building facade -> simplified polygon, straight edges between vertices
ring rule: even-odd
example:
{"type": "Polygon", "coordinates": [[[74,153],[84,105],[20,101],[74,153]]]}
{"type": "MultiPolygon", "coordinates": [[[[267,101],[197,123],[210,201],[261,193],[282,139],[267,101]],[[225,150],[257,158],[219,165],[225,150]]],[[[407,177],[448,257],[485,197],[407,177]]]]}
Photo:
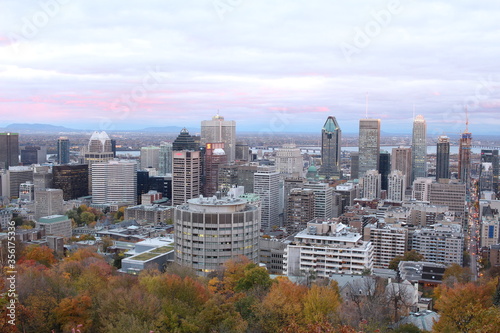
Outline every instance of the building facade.
{"type": "Polygon", "coordinates": [[[125,161],[110,161],[107,163],[96,163],[92,165],[91,178],[92,176],[92,204],[108,204],[112,203],[121,204],[135,205],[137,201],[137,197],[136,193],[137,187],[137,163],[125,161]]]}
{"type": "Polygon", "coordinates": [[[413,124],[412,141],[412,181],[418,177],[427,177],[427,154],[426,131],[426,121],[422,115],[417,115],[414,120],[413,124]]]}
{"type": "Polygon", "coordinates": [[[450,158],[450,142],[448,136],[439,136],[437,144],[436,167],[436,180],[438,181],[443,178],[446,179],[450,179],[450,170],[449,166],[450,158]]]}
{"type": "Polygon", "coordinates": [[[236,137],[236,122],[234,121],[224,120],[224,117],[218,114],[210,120],[205,120],[201,122],[201,144],[204,145],[211,142],[222,142],[224,143],[226,155],[229,163],[234,163],[235,159],[236,137]]]}
{"type": "Polygon", "coordinates": [[[261,229],[269,229],[275,226],[279,226],[279,209],[280,205],[279,186],[279,181],[280,173],[273,167],[258,167],[257,172],[254,173],[254,193],[260,197],[261,201],[261,211],[262,215],[261,220],[261,229]]]}
{"type": "Polygon", "coordinates": [[[0,133],[0,169],[8,169],[9,166],[19,166],[19,133],[12,133],[8,132],[6,133],[0,133]]]}
{"type": "Polygon", "coordinates": [[[341,130],[335,117],[329,115],[322,129],[321,136],[322,136],[321,157],[321,166],[320,173],[327,178],[342,178],[341,169],[341,130]]]}
{"type": "Polygon", "coordinates": [[[172,205],[176,206],[185,203],[188,199],[197,198],[200,194],[200,183],[201,161],[200,151],[183,150],[181,151],[174,151],[173,154],[172,181],[172,205]]]}
{"type": "Polygon", "coordinates": [[[359,171],[359,178],[363,177],[368,170],[379,170],[380,135],[380,119],[361,119],[359,123],[359,171]]]}
{"type": "Polygon", "coordinates": [[[206,276],[211,272],[219,270],[225,262],[242,254],[255,263],[259,260],[260,211],[258,207],[248,204],[246,200],[232,197],[216,198],[202,198],[189,199],[185,204],[177,206],[174,212],[175,246],[175,262],[181,265],[192,268],[198,275],[206,276]]]}

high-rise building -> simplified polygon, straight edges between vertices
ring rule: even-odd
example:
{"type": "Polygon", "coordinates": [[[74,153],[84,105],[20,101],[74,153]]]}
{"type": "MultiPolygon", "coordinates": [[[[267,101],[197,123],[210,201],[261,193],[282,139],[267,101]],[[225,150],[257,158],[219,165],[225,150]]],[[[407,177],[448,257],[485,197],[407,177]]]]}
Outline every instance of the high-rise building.
{"type": "Polygon", "coordinates": [[[226,197],[219,199],[213,197],[209,198],[191,198],[185,203],[176,207],[174,212],[175,238],[175,261],[180,265],[192,268],[198,275],[205,276],[219,269],[227,261],[238,256],[245,256],[254,263],[258,263],[260,227],[260,212],[258,207],[248,204],[246,200],[240,198],[226,197]]]}
{"type": "MultiPolygon", "coordinates": [[[[493,192],[498,193],[499,185],[499,173],[500,166],[499,155],[498,150],[481,150],[481,164],[487,163],[491,163],[491,187],[490,191],[495,191],[493,192]]],[[[490,187],[485,184],[481,184],[481,180],[483,173],[483,168],[481,169],[480,184],[480,190],[486,190],[490,187]]],[[[489,173],[483,177],[489,179],[489,173]]]]}
{"type": "Polygon", "coordinates": [[[297,232],[306,228],[308,222],[314,218],[314,191],[311,189],[294,188],[289,192],[286,212],[285,227],[287,228],[287,232],[291,234],[297,232]]]}
{"type": "Polygon", "coordinates": [[[59,214],[63,214],[63,191],[60,189],[44,189],[40,190],[35,190],[35,219],[37,220],[42,217],[59,214]]]}
{"type": "Polygon", "coordinates": [[[92,165],[91,178],[92,176],[92,203],[97,204],[108,204],[113,203],[135,205],[137,201],[136,191],[137,177],[137,163],[125,161],[110,161],[106,163],[96,163],[92,165]]]}
{"type": "Polygon", "coordinates": [[[414,120],[413,124],[412,141],[412,180],[414,180],[418,177],[427,177],[427,154],[426,131],[426,121],[422,115],[417,115],[414,120]]]}
{"type": "Polygon", "coordinates": [[[150,190],[150,180],[149,171],[145,170],[138,170],[137,173],[137,185],[136,189],[137,201],[138,204],[142,204],[141,197],[142,199],[142,195],[148,193],[150,190]]]}
{"type": "Polygon", "coordinates": [[[458,178],[467,185],[469,183],[471,170],[471,158],[472,138],[472,134],[468,130],[468,118],[466,122],[466,127],[465,131],[461,135],[459,145],[458,178]]]}
{"type": "Polygon", "coordinates": [[[148,146],[150,147],[142,147],[140,153],[140,167],[141,169],[150,168],[159,169],[159,163],[160,147],[152,146],[148,146]]]}
{"type": "Polygon", "coordinates": [[[389,152],[385,151],[381,151],[379,157],[379,172],[381,176],[381,190],[383,190],[387,191],[388,189],[388,178],[389,174],[391,171],[391,157],[389,152]]]}
{"type": "Polygon", "coordinates": [[[436,205],[445,205],[449,207],[449,211],[454,212],[456,217],[463,217],[465,212],[466,204],[466,185],[462,182],[455,180],[449,180],[441,179],[440,182],[434,182],[430,184],[429,195],[429,200],[431,204],[436,205]]]}
{"type": "Polygon", "coordinates": [[[362,178],[368,170],[379,170],[380,135],[380,119],[361,119],[359,123],[359,178],[362,178]]]}
{"type": "Polygon", "coordinates": [[[400,147],[392,149],[391,164],[391,171],[398,170],[402,172],[406,179],[406,185],[411,187],[412,181],[412,155],[411,148],[400,147]]]}
{"type": "Polygon", "coordinates": [[[8,132],[6,133],[0,133],[0,168],[6,169],[10,166],[19,166],[19,133],[12,133],[8,132]]]}
{"type": "Polygon", "coordinates": [[[443,178],[446,179],[450,179],[450,170],[449,166],[450,158],[450,142],[447,136],[442,135],[438,137],[437,147],[436,168],[436,180],[438,181],[443,178]]]}
{"type": "Polygon", "coordinates": [[[335,117],[329,115],[322,129],[321,163],[322,162],[320,173],[327,178],[341,178],[341,167],[340,163],[341,159],[341,130],[337,122],[335,117]]]}
{"type": "Polygon", "coordinates": [[[203,186],[203,196],[210,197],[215,195],[219,188],[218,184],[219,176],[219,170],[222,165],[226,164],[227,160],[226,154],[224,150],[224,145],[223,141],[218,143],[206,143],[205,149],[204,160],[204,172],[205,180],[203,186]]]}
{"type": "Polygon", "coordinates": [[[46,156],[47,158],[47,147],[45,146],[40,146],[28,145],[30,146],[25,146],[21,151],[21,163],[24,165],[41,164],[46,162],[47,161],[46,156]]]}
{"type": "Polygon", "coordinates": [[[313,190],[314,194],[314,198],[315,206],[314,212],[315,218],[324,219],[329,219],[334,217],[334,213],[333,208],[334,204],[333,200],[334,194],[334,188],[329,186],[329,184],[325,183],[314,182],[310,182],[303,185],[304,189],[309,189],[313,190]]]}
{"type": "Polygon", "coordinates": [[[92,193],[92,165],[96,163],[105,163],[109,161],[114,159],[115,155],[112,149],[113,149],[112,143],[110,138],[105,131],[100,132],[96,131],[91,135],[88,146],[82,150],[83,156],[83,163],[89,165],[89,193],[92,193]]]}
{"type": "Polygon", "coordinates": [[[406,183],[406,178],[401,171],[397,170],[392,170],[388,177],[388,192],[387,199],[393,201],[403,201],[405,197],[406,183]]]}
{"type": "Polygon", "coordinates": [[[10,196],[15,197],[19,197],[20,184],[30,181],[33,182],[33,168],[30,166],[11,166],[7,172],[7,181],[10,188],[10,196]]]}
{"type": "Polygon", "coordinates": [[[175,151],[190,150],[194,151],[198,151],[199,149],[199,144],[195,141],[193,136],[190,135],[188,130],[185,128],[183,128],[178,136],[174,141],[172,144],[172,150],[175,151]]]}
{"type": "Polygon", "coordinates": [[[61,165],[52,167],[53,181],[53,188],[60,189],[63,191],[63,200],[69,200],[81,197],[88,196],[89,170],[88,172],[89,167],[85,163],[80,165],[61,165]]]}
{"type": "Polygon", "coordinates": [[[260,166],[254,174],[254,193],[260,196],[261,200],[261,211],[262,215],[261,220],[261,229],[270,229],[274,226],[279,226],[279,208],[280,204],[279,191],[279,174],[274,167],[260,166]]]}
{"type": "Polygon", "coordinates": [[[70,161],[70,142],[68,138],[66,137],[60,137],[57,141],[57,163],[60,164],[68,164],[70,161]]]}
{"type": "Polygon", "coordinates": [[[238,142],[236,145],[235,152],[235,159],[236,161],[245,162],[249,162],[250,160],[250,156],[251,152],[249,147],[248,144],[242,142],[238,142]]]}
{"type": "Polygon", "coordinates": [[[429,201],[429,199],[430,187],[434,179],[425,177],[421,177],[419,178],[418,178],[413,181],[412,192],[412,198],[418,201],[429,201]]]}
{"type": "Polygon", "coordinates": [[[463,263],[463,257],[464,237],[459,224],[452,224],[450,225],[435,225],[430,228],[415,230],[412,236],[412,248],[424,256],[427,262],[438,263],[449,265],[455,263],[462,265],[463,263]]]}
{"type": "Polygon", "coordinates": [[[172,172],[172,151],[173,147],[172,143],[168,142],[163,142],[160,144],[159,159],[159,164],[158,171],[159,175],[163,176],[167,174],[171,174],[172,172]]]}
{"type": "Polygon", "coordinates": [[[258,165],[254,165],[246,164],[248,165],[244,165],[238,166],[237,171],[237,185],[240,186],[244,186],[245,193],[251,193],[255,192],[254,187],[254,176],[258,169],[258,165]]]}
{"type": "MultiPolygon", "coordinates": [[[[218,178],[218,189],[222,194],[222,196],[226,196],[230,189],[234,187],[238,186],[238,165],[232,164],[226,164],[219,167],[218,178]]],[[[253,181],[252,183],[252,189],[253,187],[253,181]]]]}
{"type": "Polygon", "coordinates": [[[223,142],[228,162],[232,164],[235,160],[236,136],[236,121],[226,121],[223,116],[217,114],[210,120],[205,120],[201,122],[201,144],[204,145],[211,142],[223,142]]]}
{"type": "Polygon", "coordinates": [[[302,176],[303,172],[303,160],[300,149],[294,144],[286,144],[282,146],[284,147],[278,149],[276,153],[276,159],[275,164],[278,172],[287,176],[298,177],[302,176]]]}
{"type": "Polygon", "coordinates": [[[200,193],[200,185],[201,155],[200,151],[184,150],[179,151],[174,151],[173,154],[172,181],[172,201],[173,207],[187,202],[187,200],[198,197],[200,193]]]}
{"type": "Polygon", "coordinates": [[[373,257],[373,268],[388,268],[391,260],[397,256],[403,256],[407,249],[407,245],[408,233],[406,228],[399,228],[390,226],[378,227],[380,226],[369,224],[364,229],[365,240],[369,240],[373,246],[374,250],[373,257]]]}
{"type": "Polygon", "coordinates": [[[381,177],[380,173],[376,170],[368,170],[364,175],[362,179],[363,194],[363,198],[371,200],[380,198],[381,184],[381,177]]]}
{"type": "Polygon", "coordinates": [[[351,152],[350,157],[350,180],[359,179],[359,152],[351,152]]]}
{"type": "Polygon", "coordinates": [[[40,189],[49,188],[53,188],[53,174],[50,166],[44,165],[36,165],[38,166],[33,166],[33,181],[35,188],[35,190],[40,189]]]}

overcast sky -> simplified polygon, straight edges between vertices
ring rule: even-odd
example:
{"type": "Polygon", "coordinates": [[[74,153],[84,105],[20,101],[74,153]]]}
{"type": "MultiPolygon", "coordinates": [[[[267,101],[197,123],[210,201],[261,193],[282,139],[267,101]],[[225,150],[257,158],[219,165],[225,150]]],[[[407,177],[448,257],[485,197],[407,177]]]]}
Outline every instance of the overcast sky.
{"type": "Polygon", "coordinates": [[[100,0],[49,0],[31,1],[3,0],[0,13],[0,127],[14,122],[45,123],[83,129],[137,129],[150,126],[178,126],[199,127],[200,121],[211,118],[218,110],[227,120],[237,120],[237,131],[319,131],[328,116],[334,115],[344,132],[358,132],[358,120],[365,117],[365,102],[368,98],[368,118],[382,118],[382,130],[391,133],[410,133],[413,114],[421,114],[427,119],[429,135],[455,135],[465,129],[464,105],[468,104],[471,133],[497,133],[500,125],[500,5],[498,1],[420,1],[242,0],[154,1],[100,0]]]}

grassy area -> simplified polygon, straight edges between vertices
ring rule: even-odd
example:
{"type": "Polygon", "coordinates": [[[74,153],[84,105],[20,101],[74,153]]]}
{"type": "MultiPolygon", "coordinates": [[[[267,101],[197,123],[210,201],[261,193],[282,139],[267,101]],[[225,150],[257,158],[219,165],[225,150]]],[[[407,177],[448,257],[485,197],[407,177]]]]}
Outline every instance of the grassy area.
{"type": "Polygon", "coordinates": [[[129,259],[140,261],[146,261],[155,257],[161,254],[167,253],[173,250],[173,246],[163,246],[152,250],[151,251],[142,253],[132,257],[129,259]]]}
{"type": "Polygon", "coordinates": [[[173,247],[171,246],[164,246],[157,248],[149,252],[153,253],[162,254],[160,253],[165,253],[169,252],[173,250],[173,247]]]}

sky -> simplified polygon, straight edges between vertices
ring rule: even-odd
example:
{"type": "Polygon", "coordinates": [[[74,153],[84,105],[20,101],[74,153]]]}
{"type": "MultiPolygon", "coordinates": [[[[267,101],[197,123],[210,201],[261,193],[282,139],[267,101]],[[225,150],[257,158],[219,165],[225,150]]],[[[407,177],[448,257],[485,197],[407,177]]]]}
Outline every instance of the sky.
{"type": "Polygon", "coordinates": [[[396,0],[385,1],[277,0],[199,0],[185,1],[163,0],[134,1],[122,0],[49,0],[31,1],[4,0],[1,5],[0,20],[0,128],[12,123],[45,123],[79,129],[121,130],[163,126],[199,127],[201,120],[211,119],[218,111],[227,120],[237,121],[237,131],[284,132],[319,132],[328,116],[334,116],[345,133],[357,133],[360,118],[379,118],[385,133],[411,133],[413,115],[423,114],[427,122],[429,136],[456,135],[465,129],[465,108],[467,104],[470,132],[480,134],[496,134],[500,125],[500,23],[500,4],[497,0],[473,1],[456,0],[452,1],[396,0]]]}

